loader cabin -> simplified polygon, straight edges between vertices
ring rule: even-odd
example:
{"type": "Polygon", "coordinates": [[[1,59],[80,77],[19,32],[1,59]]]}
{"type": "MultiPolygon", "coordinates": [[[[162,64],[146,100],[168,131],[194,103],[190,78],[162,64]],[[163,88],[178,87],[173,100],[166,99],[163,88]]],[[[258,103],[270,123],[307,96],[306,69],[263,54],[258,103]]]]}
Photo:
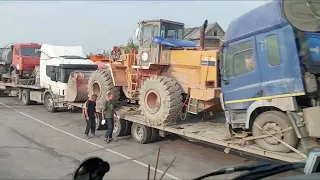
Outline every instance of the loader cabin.
{"type": "MultiPolygon", "coordinates": [[[[161,52],[160,43],[154,43],[156,36],[158,41],[163,40],[167,38],[172,40],[170,41],[179,40],[183,40],[184,36],[184,23],[177,22],[166,20],[160,19],[158,20],[151,20],[143,21],[139,22],[139,28],[137,28],[135,36],[139,41],[139,51],[138,64],[143,66],[147,66],[151,63],[161,63],[159,59],[160,59],[160,50],[161,52]]],[[[166,42],[166,44],[161,45],[170,45],[170,42],[166,42]]]]}
{"type": "Polygon", "coordinates": [[[139,49],[137,59],[137,66],[134,68],[153,69],[162,69],[158,66],[166,66],[174,64],[175,67],[166,68],[166,72],[162,72],[162,75],[170,77],[173,76],[172,72],[182,72],[188,69],[196,67],[202,70],[193,72],[191,76],[188,80],[181,80],[183,83],[188,84],[192,81],[193,83],[206,88],[220,87],[218,68],[219,67],[218,54],[219,50],[215,49],[210,51],[204,50],[204,36],[208,21],[206,20],[201,28],[200,39],[200,50],[197,46],[197,42],[184,40],[184,24],[177,22],[160,19],[160,20],[141,21],[136,31],[136,37],[139,41],[139,49]],[[195,80],[190,80],[190,78],[195,80]]]}

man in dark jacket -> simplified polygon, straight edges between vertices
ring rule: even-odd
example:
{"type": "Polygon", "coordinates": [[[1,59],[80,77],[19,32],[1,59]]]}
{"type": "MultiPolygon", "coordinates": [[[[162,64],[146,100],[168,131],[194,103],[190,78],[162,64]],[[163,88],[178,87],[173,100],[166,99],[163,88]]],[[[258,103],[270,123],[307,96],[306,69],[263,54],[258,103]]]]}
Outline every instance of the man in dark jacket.
{"type": "Polygon", "coordinates": [[[106,123],[107,131],[105,137],[105,141],[108,143],[114,141],[112,137],[114,126],[114,115],[117,115],[115,111],[114,110],[114,103],[112,102],[113,98],[112,94],[108,93],[105,104],[104,110],[102,112],[102,117],[105,119],[106,123]]]}
{"type": "Polygon", "coordinates": [[[92,98],[88,100],[85,105],[85,116],[87,123],[86,129],[85,131],[85,135],[89,138],[90,138],[89,133],[90,128],[91,130],[91,135],[92,133],[93,137],[96,137],[95,133],[96,125],[96,117],[98,117],[96,113],[96,102],[97,96],[98,95],[94,94],[90,97],[92,98]]]}

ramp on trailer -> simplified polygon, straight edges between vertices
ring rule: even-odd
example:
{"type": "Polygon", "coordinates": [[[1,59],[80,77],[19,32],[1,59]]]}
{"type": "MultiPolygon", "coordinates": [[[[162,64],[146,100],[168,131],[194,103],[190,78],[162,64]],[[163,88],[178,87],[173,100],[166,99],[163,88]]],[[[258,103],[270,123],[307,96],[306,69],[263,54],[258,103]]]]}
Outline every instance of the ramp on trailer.
{"type": "MultiPolygon", "coordinates": [[[[216,117],[212,119],[208,120],[199,120],[199,118],[185,119],[187,120],[181,121],[177,125],[168,126],[164,127],[151,125],[147,122],[136,108],[134,108],[138,106],[130,105],[132,106],[123,106],[117,110],[118,117],[119,115],[121,119],[132,122],[140,124],[160,130],[178,135],[188,139],[190,139],[206,143],[222,146],[228,150],[233,149],[250,155],[254,155],[267,158],[288,162],[297,162],[306,160],[305,158],[298,154],[294,152],[287,153],[273,152],[265,150],[261,148],[255,144],[247,145],[240,145],[237,143],[238,141],[230,139],[230,135],[229,130],[225,123],[225,118],[223,114],[216,115],[216,117]]],[[[79,107],[83,107],[84,103],[70,103],[71,106],[79,107]]]]}

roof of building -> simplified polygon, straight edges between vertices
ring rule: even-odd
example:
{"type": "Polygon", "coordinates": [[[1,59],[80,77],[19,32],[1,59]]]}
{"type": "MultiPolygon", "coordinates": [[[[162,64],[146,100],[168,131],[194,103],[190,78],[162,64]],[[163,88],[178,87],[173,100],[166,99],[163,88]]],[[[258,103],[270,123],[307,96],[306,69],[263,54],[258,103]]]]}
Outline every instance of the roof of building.
{"type": "Polygon", "coordinates": [[[282,13],[282,2],[279,0],[274,0],[248,12],[231,22],[226,32],[224,42],[227,44],[259,34],[265,32],[280,28],[287,25],[288,23],[282,13]]]}
{"type": "MultiPolygon", "coordinates": [[[[200,37],[201,28],[203,26],[199,26],[201,27],[188,28],[187,27],[184,31],[184,39],[191,40],[195,39],[199,39],[200,37]]],[[[206,33],[213,29],[214,27],[218,26],[223,30],[216,21],[215,23],[209,24],[208,24],[206,29],[206,33]]]]}

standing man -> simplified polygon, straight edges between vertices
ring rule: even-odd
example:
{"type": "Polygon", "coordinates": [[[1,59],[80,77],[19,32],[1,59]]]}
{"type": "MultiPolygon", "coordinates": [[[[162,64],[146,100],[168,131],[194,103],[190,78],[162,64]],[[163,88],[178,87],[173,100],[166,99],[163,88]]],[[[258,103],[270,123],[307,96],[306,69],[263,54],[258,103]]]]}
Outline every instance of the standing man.
{"type": "Polygon", "coordinates": [[[85,116],[87,124],[85,132],[85,135],[89,138],[90,138],[89,133],[90,128],[91,130],[91,135],[92,133],[93,137],[96,137],[95,132],[96,126],[96,122],[95,120],[97,116],[96,111],[96,103],[97,95],[95,94],[94,93],[91,97],[91,99],[87,100],[85,107],[85,116]]]}
{"type": "Polygon", "coordinates": [[[105,104],[104,111],[102,113],[102,117],[104,117],[106,121],[106,129],[107,129],[105,137],[105,141],[108,143],[114,141],[112,137],[114,126],[114,115],[118,116],[114,110],[114,104],[112,103],[113,97],[110,93],[108,93],[105,104]]]}

